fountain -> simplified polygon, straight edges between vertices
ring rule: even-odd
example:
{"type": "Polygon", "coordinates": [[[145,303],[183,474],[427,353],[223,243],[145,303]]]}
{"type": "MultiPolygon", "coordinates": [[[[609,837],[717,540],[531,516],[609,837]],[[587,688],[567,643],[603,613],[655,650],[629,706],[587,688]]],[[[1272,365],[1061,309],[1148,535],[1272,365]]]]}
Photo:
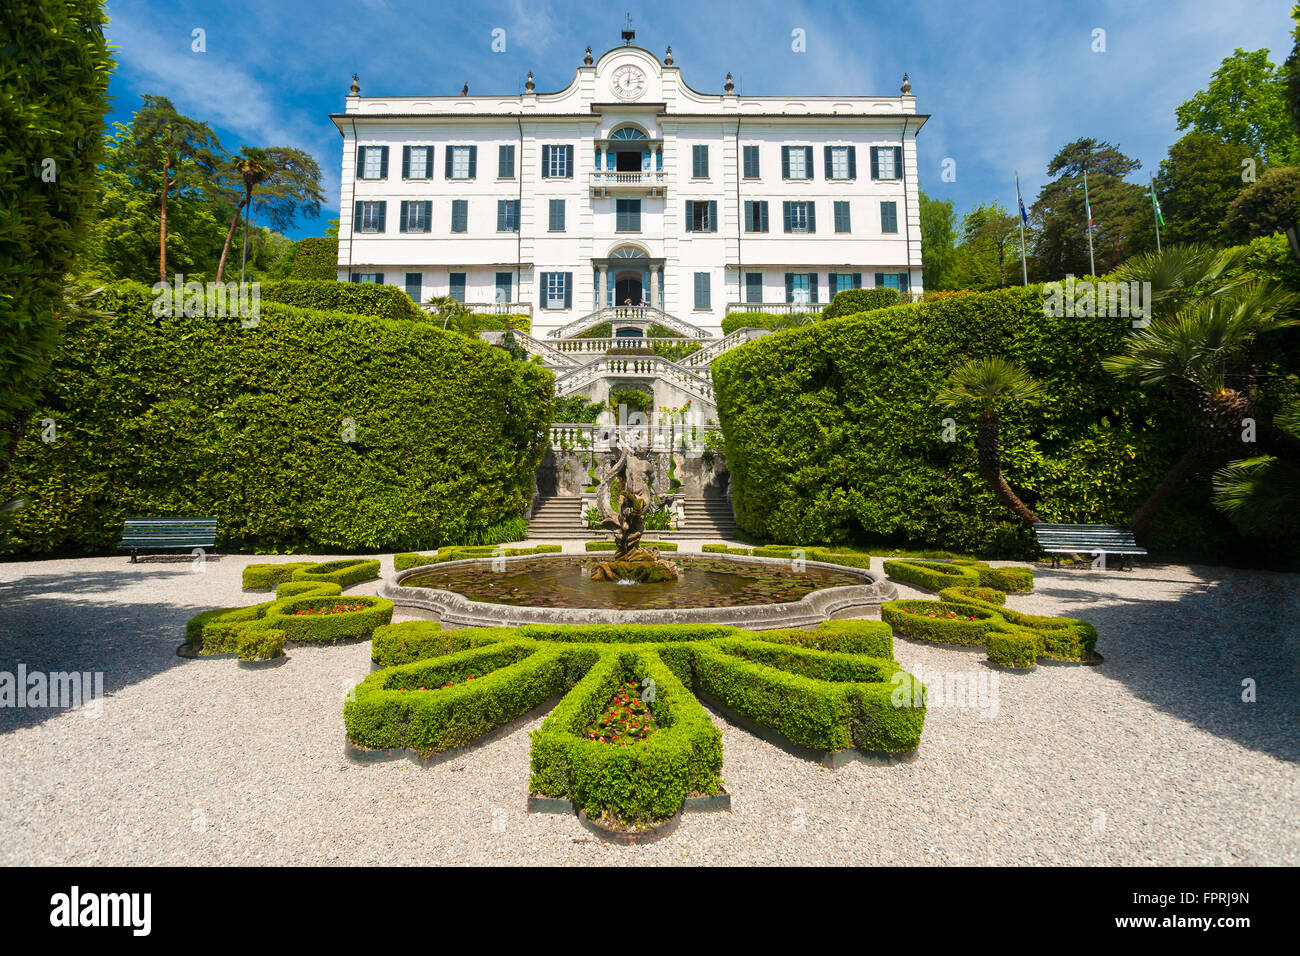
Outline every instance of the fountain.
{"type": "MultiPolygon", "coordinates": [[[[633,484],[639,476],[630,448],[625,447],[617,463],[603,475],[599,487],[598,506],[602,516],[601,526],[613,532],[616,549],[613,559],[596,563],[590,570],[591,580],[644,583],[676,582],[680,576],[678,566],[660,557],[658,548],[640,546],[650,489],[645,482],[646,496],[637,494],[633,484]],[[623,482],[618,513],[614,513],[609,503],[611,481],[620,474],[623,482]]],[[[644,472],[639,473],[644,483],[644,472]]]]}

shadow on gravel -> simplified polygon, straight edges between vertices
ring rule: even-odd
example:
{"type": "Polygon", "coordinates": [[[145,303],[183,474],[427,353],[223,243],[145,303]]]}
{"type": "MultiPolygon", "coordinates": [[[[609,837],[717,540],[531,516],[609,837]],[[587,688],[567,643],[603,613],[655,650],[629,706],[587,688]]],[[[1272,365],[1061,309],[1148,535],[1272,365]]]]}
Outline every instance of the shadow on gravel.
{"type": "MultiPolygon", "coordinates": [[[[1300,761],[1300,578],[1291,573],[1233,569],[1222,579],[1217,568],[1198,565],[1190,569],[1199,581],[1178,585],[1185,590],[1179,598],[1133,597],[1112,593],[1105,579],[1080,568],[1047,573],[1040,569],[1036,593],[1062,602],[1061,613],[1086,619],[1099,630],[1098,649],[1106,659],[1096,672],[1109,679],[1122,682],[1136,695],[1183,721],[1249,748],[1292,762],[1300,761]],[[1244,680],[1254,681],[1256,701],[1250,704],[1242,700],[1244,680]],[[1081,575],[1078,587],[1070,586],[1075,575],[1081,575]]],[[[1170,582],[1141,577],[1142,568],[1135,572],[1104,572],[1125,583],[1146,580],[1168,586],[1170,582]]]]}
{"type": "MultiPolygon", "coordinates": [[[[198,612],[217,605],[166,604],[168,585],[189,570],[161,564],[155,567],[130,566],[130,579],[120,570],[93,570],[83,573],[41,574],[0,582],[0,671],[16,676],[20,662],[28,673],[101,672],[105,696],[185,662],[174,651],[184,640],[184,624],[198,612]],[[98,600],[95,596],[121,592],[130,583],[144,583],[151,600],[98,600]]],[[[0,706],[0,734],[39,724],[65,712],[64,708],[0,706]]]]}

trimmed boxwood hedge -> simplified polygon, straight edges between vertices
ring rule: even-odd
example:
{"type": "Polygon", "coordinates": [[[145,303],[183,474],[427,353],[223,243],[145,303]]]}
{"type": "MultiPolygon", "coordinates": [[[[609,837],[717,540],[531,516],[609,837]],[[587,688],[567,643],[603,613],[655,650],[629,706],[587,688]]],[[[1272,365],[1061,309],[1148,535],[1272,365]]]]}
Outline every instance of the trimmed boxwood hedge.
{"type": "Polygon", "coordinates": [[[919,600],[897,600],[883,603],[881,607],[882,620],[890,624],[895,632],[905,637],[940,643],[966,645],[983,645],[989,633],[1003,621],[995,610],[981,608],[971,605],[954,605],[939,601],[919,600]],[[929,613],[952,613],[975,618],[975,620],[953,619],[928,617],[929,613]]]}
{"type": "MultiPolygon", "coordinates": [[[[1120,383],[1101,366],[1102,359],[1117,353],[1131,328],[1127,318],[1046,315],[1041,285],[883,308],[766,336],[717,357],[711,366],[738,524],[753,539],[821,543],[897,541],[967,553],[1031,555],[1037,551],[1032,531],[998,502],[978,472],[974,439],[977,411],[944,409],[936,396],[955,367],[972,356],[999,354],[1020,364],[1045,385],[1046,401],[1027,415],[1013,411],[1001,420],[1006,479],[1045,521],[1124,524],[1187,448],[1194,433],[1191,423],[1167,396],[1120,383]],[[958,441],[944,442],[943,418],[956,419],[958,441]]],[[[1167,508],[1150,530],[1148,547],[1205,547],[1223,539],[1227,525],[1208,507],[1209,483],[1200,483],[1167,508]]]]}
{"type": "Polygon", "coordinates": [[[290,278],[297,280],[336,280],[338,272],[338,237],[307,237],[299,240],[295,243],[290,270],[290,278]]]}
{"type": "Polygon", "coordinates": [[[261,287],[262,301],[278,303],[304,309],[345,313],[384,319],[430,321],[428,317],[403,290],[395,286],[335,281],[331,278],[319,280],[301,280],[293,279],[264,283],[261,287]]]}
{"type": "Polygon", "coordinates": [[[335,584],[344,589],[361,582],[379,577],[380,563],[378,559],[345,559],[321,563],[298,569],[292,575],[291,580],[302,582],[327,582],[335,584]]]}
{"type": "Polygon", "coordinates": [[[987,588],[996,589],[1006,592],[1026,593],[1032,591],[1034,583],[1033,570],[1026,567],[1013,566],[993,567],[984,562],[967,558],[954,558],[951,563],[975,570],[979,576],[979,586],[987,588]]]}
{"type": "Polygon", "coordinates": [[[303,582],[308,585],[292,595],[248,607],[211,609],[195,616],[186,624],[186,640],[203,654],[225,653],[237,650],[241,635],[253,631],[281,630],[289,642],[308,644],[330,643],[341,640],[369,637],[376,628],[391,621],[394,604],[386,599],[364,596],[342,596],[337,582],[303,582]],[[297,614],[293,612],[341,603],[365,605],[361,610],[341,613],[315,615],[297,614]]]}
{"type": "Polygon", "coordinates": [[[242,572],[242,589],[252,591],[263,591],[276,589],[280,584],[290,581],[296,571],[312,566],[315,562],[290,562],[273,564],[267,563],[257,563],[246,565],[242,572]]]}
{"type": "Polygon", "coordinates": [[[743,328],[767,329],[777,331],[817,321],[821,318],[821,313],[816,311],[796,315],[753,312],[736,312],[726,315],[721,322],[721,328],[724,336],[743,328]]]}
{"type": "Polygon", "coordinates": [[[342,594],[342,588],[339,584],[326,581],[302,580],[290,580],[278,585],[275,590],[276,600],[308,594],[316,594],[325,596],[338,595],[342,594]]]}
{"type": "Polygon", "coordinates": [[[20,439],[9,471],[0,482],[0,501],[27,495],[31,503],[6,522],[8,550],[25,553],[113,551],[127,515],[207,514],[218,519],[218,547],[224,550],[360,552],[422,549],[446,544],[517,539],[546,443],[553,375],[529,363],[513,361],[501,350],[417,321],[395,322],[334,312],[311,312],[263,301],[258,326],[244,329],[237,317],[154,317],[151,292],[139,284],[108,286],[92,302],[110,316],[70,315],[64,339],[29,426],[20,439]],[[41,441],[43,418],[61,423],[58,441],[41,441]],[[355,425],[354,441],[345,441],[345,419],[355,425]]]}
{"type": "Polygon", "coordinates": [[[900,296],[898,291],[887,287],[867,288],[843,290],[836,293],[823,311],[823,317],[828,319],[868,312],[894,305],[899,302],[900,296]]]}
{"type": "Polygon", "coordinates": [[[978,573],[975,569],[951,563],[928,561],[910,560],[906,561],[883,561],[884,572],[890,577],[900,581],[930,590],[938,591],[943,588],[954,586],[978,586],[980,582],[978,573]]]}
{"type": "Polygon", "coordinates": [[[720,786],[720,735],[690,693],[703,692],[798,743],[827,750],[853,746],[891,752],[915,748],[924,723],[923,690],[892,661],[892,632],[884,622],[852,619],[826,622],[818,628],[755,632],[721,625],[540,625],[443,631],[435,622],[413,621],[377,628],[371,658],[385,668],[364,679],[343,711],[349,738],[356,746],[374,748],[407,747],[425,755],[465,745],[561,692],[567,695],[533,736],[531,789],[534,793],[570,797],[592,816],[610,815],[629,824],[650,822],[676,813],[690,792],[715,793],[720,786]],[[648,678],[655,682],[651,709],[661,730],[648,741],[624,748],[603,744],[581,736],[620,683],[648,678]]]}
{"type": "Polygon", "coordinates": [[[241,660],[252,661],[268,660],[283,656],[286,634],[283,630],[271,629],[250,629],[240,633],[236,641],[236,652],[241,660]]]}
{"type": "MultiPolygon", "coordinates": [[[[615,551],[617,547],[615,542],[607,540],[594,540],[585,543],[585,551],[594,552],[615,551]]],[[[678,550],[678,545],[674,542],[668,542],[648,540],[642,540],[639,544],[643,547],[653,547],[666,552],[674,552],[678,550]]]]}
{"type": "Polygon", "coordinates": [[[537,546],[500,549],[496,546],[456,546],[440,548],[436,553],[425,554],[410,552],[398,553],[394,555],[394,569],[399,571],[431,564],[468,558],[497,556],[498,549],[503,556],[519,556],[562,552],[562,545],[537,545],[537,546]]]}

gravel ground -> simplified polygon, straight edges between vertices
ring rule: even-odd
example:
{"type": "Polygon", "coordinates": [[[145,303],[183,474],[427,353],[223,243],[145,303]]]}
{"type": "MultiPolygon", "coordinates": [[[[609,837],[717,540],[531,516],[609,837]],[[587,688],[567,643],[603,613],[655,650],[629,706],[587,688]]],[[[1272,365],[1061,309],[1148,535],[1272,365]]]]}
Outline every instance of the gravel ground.
{"type": "MultiPolygon", "coordinates": [[[[878,864],[1300,864],[1300,672],[1300,580],[1294,575],[1195,566],[1141,565],[1131,573],[1039,569],[1036,593],[1008,599],[1019,610],[1085,617],[1099,629],[1102,666],[1042,666],[1024,675],[986,668],[982,653],[897,640],[897,658],[932,686],[943,672],[998,680],[981,707],[931,706],[917,760],[888,767],[855,762],[836,772],[805,762],[715,717],[724,738],[724,780],[734,799],[732,812],[687,815],[676,833],[650,846],[620,847],[597,841],[572,817],[525,814],[529,735],[540,719],[429,770],[405,761],[356,767],[343,759],[341,705],[346,690],[369,671],[369,645],[292,649],[285,667],[243,672],[231,660],[185,661],[174,655],[188,617],[210,607],[255,603],[238,584],[245,563],[279,559],[227,555],[195,574],[187,561],[129,563],[123,557],[0,564],[0,671],[103,671],[107,697],[98,718],[79,711],[0,708],[0,863],[11,864],[878,864]],[[1259,701],[1242,703],[1242,681],[1254,680],[1259,701]]],[[[351,593],[375,593],[374,581],[351,593]]]]}

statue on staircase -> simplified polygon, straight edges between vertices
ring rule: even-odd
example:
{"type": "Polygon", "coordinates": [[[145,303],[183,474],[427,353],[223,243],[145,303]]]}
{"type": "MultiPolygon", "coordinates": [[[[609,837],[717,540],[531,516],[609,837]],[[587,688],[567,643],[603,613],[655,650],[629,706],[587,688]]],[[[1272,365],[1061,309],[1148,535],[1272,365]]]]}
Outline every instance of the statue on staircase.
{"type": "Polygon", "coordinates": [[[658,549],[640,546],[647,507],[651,497],[648,479],[650,465],[639,458],[630,447],[625,446],[617,462],[605,471],[598,486],[597,504],[602,518],[601,526],[613,532],[616,550],[613,560],[595,563],[590,573],[592,580],[623,581],[629,580],[644,583],[675,581],[680,574],[675,564],[661,558],[658,549]],[[617,513],[609,504],[612,479],[623,476],[617,513]]]}

